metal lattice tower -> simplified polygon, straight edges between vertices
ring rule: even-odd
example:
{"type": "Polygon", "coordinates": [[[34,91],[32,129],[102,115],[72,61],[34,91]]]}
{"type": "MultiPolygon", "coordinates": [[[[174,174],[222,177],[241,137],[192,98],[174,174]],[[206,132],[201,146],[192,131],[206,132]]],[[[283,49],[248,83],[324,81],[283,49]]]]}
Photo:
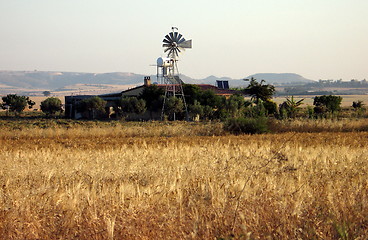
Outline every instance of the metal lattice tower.
{"type": "MultiPolygon", "coordinates": [[[[172,27],[172,32],[166,35],[163,41],[164,52],[167,53],[167,57],[163,58],[161,57],[157,59],[157,77],[158,83],[165,85],[165,93],[163,105],[161,115],[161,119],[163,119],[166,105],[168,98],[172,96],[177,97],[183,101],[184,106],[185,110],[186,118],[188,121],[188,115],[187,106],[185,100],[183,88],[183,82],[180,78],[177,64],[178,60],[179,53],[183,51],[188,48],[192,48],[192,40],[185,40],[182,35],[176,31],[177,29],[176,27],[172,27]]],[[[172,119],[176,120],[175,112],[172,119]]]]}

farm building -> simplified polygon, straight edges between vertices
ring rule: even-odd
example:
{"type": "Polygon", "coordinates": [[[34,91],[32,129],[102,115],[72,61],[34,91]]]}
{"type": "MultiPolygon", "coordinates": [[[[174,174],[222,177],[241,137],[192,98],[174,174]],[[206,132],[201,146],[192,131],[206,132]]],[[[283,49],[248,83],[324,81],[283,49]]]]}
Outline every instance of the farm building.
{"type": "MultiPolygon", "coordinates": [[[[144,77],[144,84],[121,92],[120,93],[116,93],[96,95],[107,102],[107,104],[105,108],[107,117],[112,113],[117,101],[123,97],[138,97],[143,92],[144,88],[151,85],[151,81],[150,77],[144,77]]],[[[65,96],[65,117],[73,119],[79,119],[85,117],[82,112],[80,112],[77,106],[80,101],[96,96],[94,95],[76,95],[74,96],[65,96]]],[[[217,95],[223,96],[227,98],[239,92],[234,90],[229,89],[228,81],[217,81],[217,86],[212,85],[208,84],[196,84],[200,89],[204,91],[209,90],[213,91],[217,95]]],[[[168,85],[162,84],[156,84],[156,86],[165,90],[168,85]]],[[[170,87],[174,87],[180,85],[170,84],[170,87]]]]}

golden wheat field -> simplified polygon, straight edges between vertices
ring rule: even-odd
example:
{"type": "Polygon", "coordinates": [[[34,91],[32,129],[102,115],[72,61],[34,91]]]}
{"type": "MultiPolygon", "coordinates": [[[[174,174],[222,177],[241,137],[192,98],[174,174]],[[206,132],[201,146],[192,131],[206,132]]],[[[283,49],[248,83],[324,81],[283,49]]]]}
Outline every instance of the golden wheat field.
{"type": "Polygon", "coordinates": [[[322,132],[308,133],[286,132],[275,134],[233,136],[222,132],[219,123],[198,125],[194,124],[158,125],[148,124],[126,127],[121,125],[109,126],[31,128],[23,129],[8,127],[0,133],[0,239],[362,239],[368,239],[368,132],[322,132]]]}

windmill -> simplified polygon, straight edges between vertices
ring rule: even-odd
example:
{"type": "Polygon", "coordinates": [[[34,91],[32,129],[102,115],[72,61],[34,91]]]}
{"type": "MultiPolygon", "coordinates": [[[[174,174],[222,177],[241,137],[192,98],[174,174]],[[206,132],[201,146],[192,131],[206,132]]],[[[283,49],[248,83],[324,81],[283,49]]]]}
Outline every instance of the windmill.
{"type": "Polygon", "coordinates": [[[178,57],[178,53],[185,51],[186,48],[192,48],[192,40],[185,40],[185,38],[180,33],[176,32],[177,28],[173,27],[171,32],[164,37],[163,42],[163,47],[167,48],[163,51],[166,53],[167,51],[168,53],[167,57],[175,59],[178,57]]]}
{"type": "MultiPolygon", "coordinates": [[[[182,85],[183,83],[179,76],[178,66],[177,65],[179,54],[187,49],[192,48],[192,40],[186,40],[181,33],[177,32],[178,28],[172,26],[172,32],[169,33],[164,37],[162,46],[165,48],[164,52],[168,54],[166,58],[161,57],[157,59],[157,78],[158,82],[165,85],[165,94],[163,106],[161,116],[163,119],[166,104],[168,97],[172,96],[177,97],[182,99],[184,106],[186,114],[186,118],[188,119],[188,114],[182,85]]],[[[175,113],[173,113],[173,119],[176,119],[175,113]]]]}

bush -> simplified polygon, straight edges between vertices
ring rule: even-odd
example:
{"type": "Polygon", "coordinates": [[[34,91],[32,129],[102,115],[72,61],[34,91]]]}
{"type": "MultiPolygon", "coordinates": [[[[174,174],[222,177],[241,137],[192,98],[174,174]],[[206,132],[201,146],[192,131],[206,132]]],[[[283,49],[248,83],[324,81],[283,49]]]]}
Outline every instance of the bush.
{"type": "Polygon", "coordinates": [[[48,115],[54,115],[58,112],[62,112],[62,103],[60,99],[59,98],[51,97],[43,101],[42,101],[40,106],[42,111],[48,115]]]}
{"type": "Polygon", "coordinates": [[[277,104],[274,102],[270,100],[268,100],[263,102],[263,105],[266,110],[268,115],[273,115],[277,114],[278,110],[277,108],[277,104]]]}
{"type": "Polygon", "coordinates": [[[268,119],[264,117],[252,118],[245,118],[242,117],[238,118],[231,118],[226,121],[224,125],[224,130],[235,134],[256,134],[265,133],[269,131],[268,126],[268,119]]]}
{"type": "Polygon", "coordinates": [[[266,117],[267,115],[267,111],[262,101],[259,101],[259,103],[255,105],[253,104],[248,105],[245,109],[244,113],[246,118],[259,118],[266,117]]]}
{"type": "Polygon", "coordinates": [[[322,96],[317,96],[314,98],[314,102],[313,105],[315,105],[315,113],[323,114],[324,113],[329,112],[333,113],[339,111],[340,111],[341,107],[340,107],[342,99],[342,97],[338,96],[328,95],[324,95],[322,96]]]}

